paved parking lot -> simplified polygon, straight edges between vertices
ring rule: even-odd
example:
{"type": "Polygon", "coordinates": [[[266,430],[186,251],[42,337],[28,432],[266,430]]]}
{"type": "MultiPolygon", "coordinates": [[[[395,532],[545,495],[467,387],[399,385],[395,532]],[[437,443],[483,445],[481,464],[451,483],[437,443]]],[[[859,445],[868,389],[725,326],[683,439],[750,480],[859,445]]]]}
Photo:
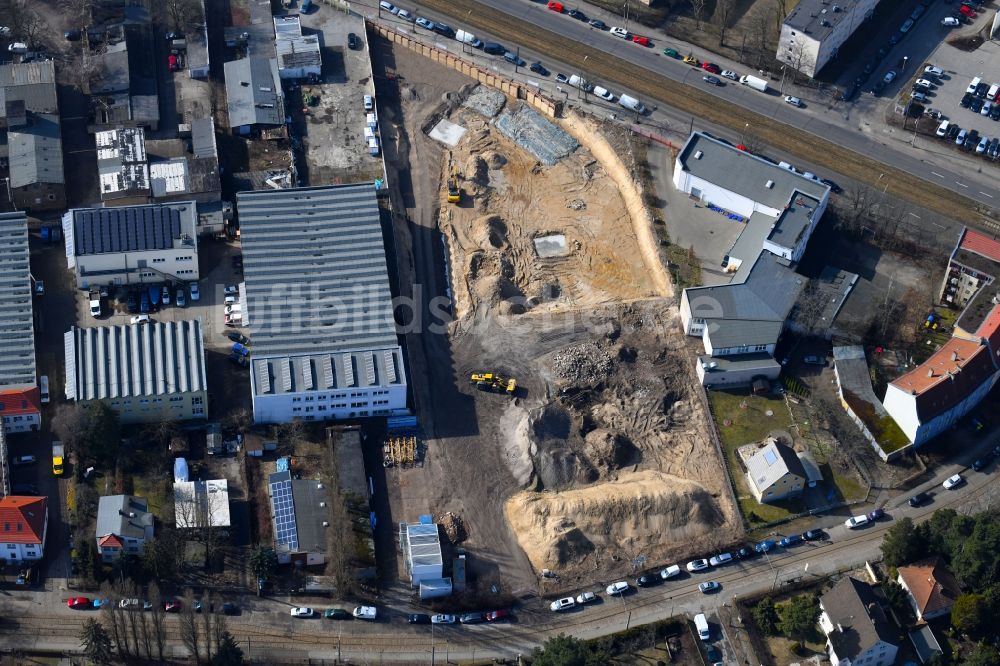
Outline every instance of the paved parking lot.
{"type": "Polygon", "coordinates": [[[988,84],[1000,81],[1000,45],[995,42],[987,41],[974,52],[965,52],[943,42],[930,57],[931,62],[945,71],[939,86],[928,95],[930,106],[939,110],[950,120],[963,128],[977,130],[979,134],[991,137],[1000,136],[1000,123],[989,118],[960,107],[960,102],[970,82],[974,77],[978,77],[988,84]]]}

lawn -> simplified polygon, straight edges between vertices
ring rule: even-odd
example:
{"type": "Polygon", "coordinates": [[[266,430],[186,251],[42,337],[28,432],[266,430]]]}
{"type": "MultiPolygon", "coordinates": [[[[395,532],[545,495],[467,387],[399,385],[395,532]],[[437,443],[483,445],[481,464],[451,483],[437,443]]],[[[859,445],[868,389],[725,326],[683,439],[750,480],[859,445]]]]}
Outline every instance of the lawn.
{"type": "Polygon", "coordinates": [[[158,477],[136,475],[132,475],[132,494],[146,499],[148,504],[148,510],[162,520],[167,503],[173,501],[170,496],[168,480],[162,476],[158,477]]]}
{"type": "Polygon", "coordinates": [[[758,503],[749,489],[737,451],[740,446],[762,440],[770,433],[776,430],[789,430],[792,425],[790,412],[781,398],[726,391],[708,391],[708,397],[720,438],[736,488],[738,501],[743,515],[751,526],[784,519],[801,511],[801,503],[797,500],[767,504],[758,503]]]}

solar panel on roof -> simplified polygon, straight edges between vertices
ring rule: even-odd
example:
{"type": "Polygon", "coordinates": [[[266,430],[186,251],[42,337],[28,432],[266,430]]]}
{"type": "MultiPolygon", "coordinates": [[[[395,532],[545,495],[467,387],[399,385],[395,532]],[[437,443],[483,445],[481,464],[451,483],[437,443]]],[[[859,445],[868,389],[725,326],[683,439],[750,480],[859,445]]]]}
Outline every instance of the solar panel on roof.
{"type": "Polygon", "coordinates": [[[392,352],[386,349],[383,353],[383,360],[386,373],[386,381],[389,383],[393,383],[397,381],[397,376],[395,364],[395,358],[392,352]]]}
{"type": "Polygon", "coordinates": [[[770,450],[766,450],[764,453],[764,457],[766,461],[769,465],[774,465],[777,461],[777,457],[774,451],[770,450]]]}
{"type": "Polygon", "coordinates": [[[280,360],[280,369],[282,380],[283,390],[286,392],[290,392],[292,385],[292,381],[290,363],[290,361],[287,357],[280,360]]]}
{"type": "Polygon", "coordinates": [[[324,375],[324,380],[326,388],[332,388],[334,385],[334,376],[332,364],[332,357],[328,355],[325,355],[322,360],[322,368],[324,375]]]}
{"type": "Polygon", "coordinates": [[[311,390],[313,387],[313,378],[312,374],[313,368],[313,359],[307,358],[301,363],[302,373],[302,384],[304,390],[311,390]]]}
{"type": "Polygon", "coordinates": [[[347,386],[355,386],[355,381],[353,359],[352,355],[348,354],[343,357],[343,361],[345,378],[345,382],[347,386]]]}
{"type": "Polygon", "coordinates": [[[271,389],[269,363],[268,361],[262,361],[257,364],[257,382],[259,389],[262,393],[269,393],[271,389]]]}
{"type": "Polygon", "coordinates": [[[366,376],[368,385],[374,385],[375,380],[374,353],[365,351],[364,356],[366,376]]]}
{"type": "Polygon", "coordinates": [[[291,484],[291,480],[283,480],[270,484],[272,505],[275,525],[275,534],[277,543],[287,546],[292,551],[298,550],[298,538],[295,517],[294,503],[291,484]]]}

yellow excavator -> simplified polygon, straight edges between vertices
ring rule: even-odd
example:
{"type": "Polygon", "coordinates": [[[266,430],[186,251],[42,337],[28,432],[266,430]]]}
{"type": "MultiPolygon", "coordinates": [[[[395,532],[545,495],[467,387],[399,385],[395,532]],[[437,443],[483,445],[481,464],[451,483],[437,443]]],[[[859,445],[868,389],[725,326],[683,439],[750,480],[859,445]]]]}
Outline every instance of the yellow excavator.
{"type": "Polygon", "coordinates": [[[447,182],[447,188],[448,192],[447,199],[448,203],[459,203],[461,200],[461,190],[458,184],[458,175],[457,166],[449,152],[449,158],[450,176],[447,182]]]}
{"type": "Polygon", "coordinates": [[[510,396],[514,396],[517,389],[517,383],[515,378],[506,378],[496,373],[473,373],[470,378],[470,383],[480,390],[486,392],[505,393],[510,396]]]}

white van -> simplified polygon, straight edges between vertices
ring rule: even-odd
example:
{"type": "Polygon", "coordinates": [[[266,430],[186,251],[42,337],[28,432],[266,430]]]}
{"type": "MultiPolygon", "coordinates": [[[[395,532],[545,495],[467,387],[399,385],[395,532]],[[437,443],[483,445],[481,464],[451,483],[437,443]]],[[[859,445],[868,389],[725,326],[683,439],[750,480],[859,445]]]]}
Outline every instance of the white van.
{"type": "Polygon", "coordinates": [[[481,40],[477,39],[474,34],[464,30],[458,30],[455,35],[455,40],[471,46],[475,48],[482,48],[483,44],[481,40]]]}
{"type": "Polygon", "coordinates": [[[708,641],[710,638],[710,631],[706,616],[701,612],[694,617],[694,620],[699,637],[703,641],[708,641]]]}
{"type": "Polygon", "coordinates": [[[980,85],[981,81],[981,77],[974,77],[967,88],[966,92],[970,94],[974,94],[978,86],[980,85]]]}
{"type": "Polygon", "coordinates": [[[947,135],[950,125],[950,121],[944,119],[939,125],[936,131],[936,136],[943,137],[947,135]]]}
{"type": "Polygon", "coordinates": [[[1000,90],[1000,83],[995,83],[991,85],[987,94],[987,98],[990,100],[994,100],[1000,90]]]}
{"type": "Polygon", "coordinates": [[[40,402],[47,405],[50,401],[49,386],[49,381],[47,375],[41,375],[39,380],[40,398],[40,402]]]}

